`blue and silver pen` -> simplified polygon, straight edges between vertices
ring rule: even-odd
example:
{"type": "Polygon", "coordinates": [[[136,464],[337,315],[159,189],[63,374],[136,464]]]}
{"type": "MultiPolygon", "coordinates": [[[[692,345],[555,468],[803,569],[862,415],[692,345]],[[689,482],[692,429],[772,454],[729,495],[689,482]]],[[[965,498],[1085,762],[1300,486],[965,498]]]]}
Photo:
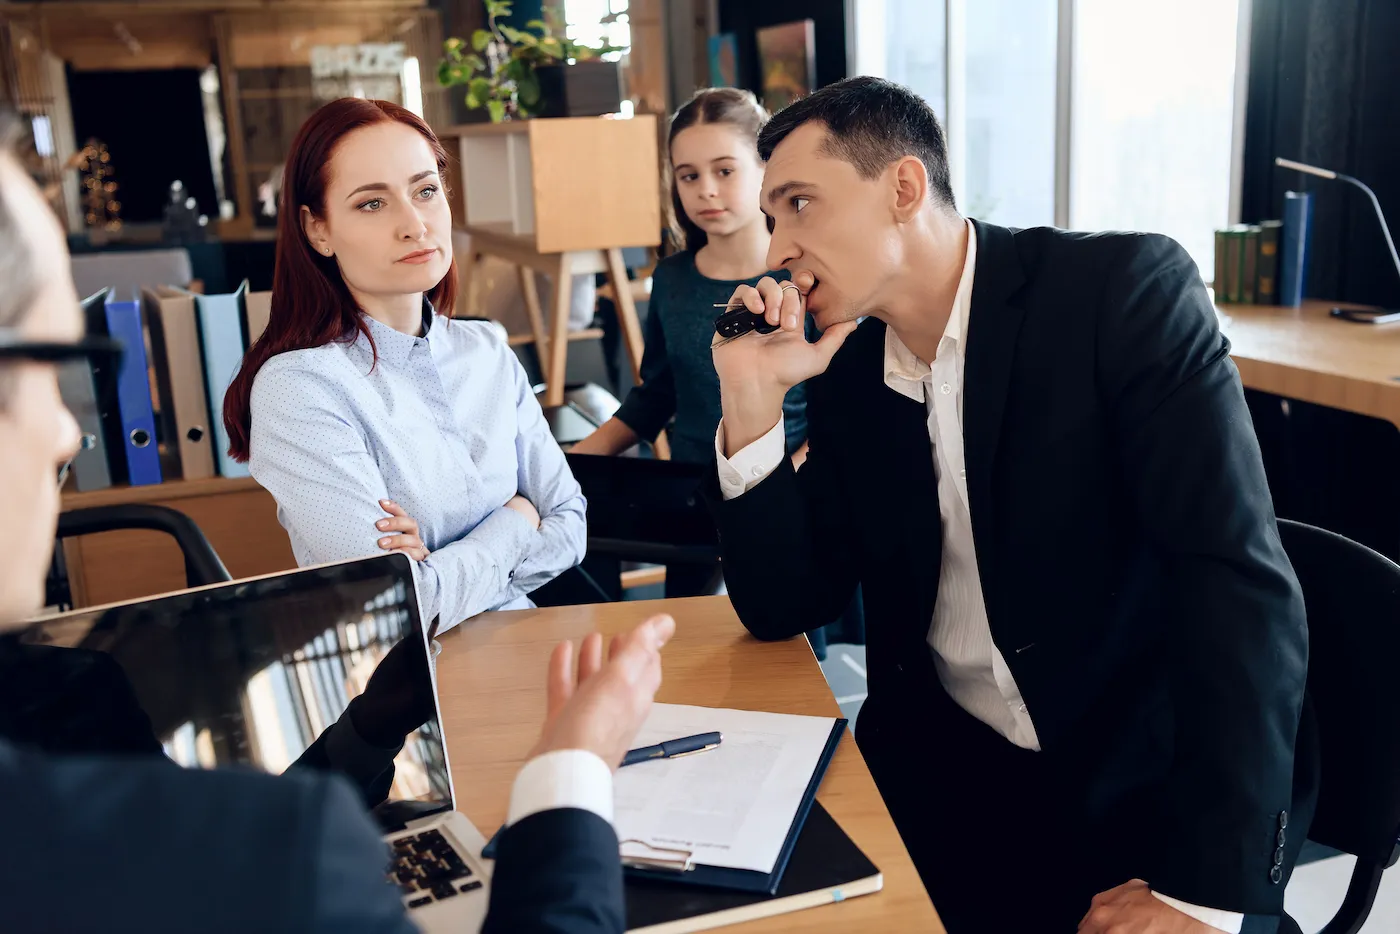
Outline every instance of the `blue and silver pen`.
{"type": "Polygon", "coordinates": [[[722,734],[718,732],[711,732],[668,741],[655,745],[634,749],[627,752],[621,764],[623,767],[659,759],[667,759],[707,751],[718,747],[722,741],[722,734]]]}

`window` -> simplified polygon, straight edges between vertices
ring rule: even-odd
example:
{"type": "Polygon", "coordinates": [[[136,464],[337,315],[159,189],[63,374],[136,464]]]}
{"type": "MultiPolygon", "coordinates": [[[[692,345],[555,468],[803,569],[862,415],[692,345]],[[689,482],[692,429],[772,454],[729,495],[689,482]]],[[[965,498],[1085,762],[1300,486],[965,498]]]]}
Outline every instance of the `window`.
{"type": "Polygon", "coordinates": [[[922,97],[942,120],[946,119],[947,103],[947,12],[944,0],[856,0],[856,32],[858,73],[887,78],[909,88],[922,97]]]}
{"type": "Polygon", "coordinates": [[[631,37],[628,11],[628,0],[564,0],[564,14],[568,37],[577,42],[596,47],[605,42],[624,51],[610,54],[604,57],[616,60],[631,47],[631,37]]]}
{"type": "Polygon", "coordinates": [[[1077,229],[1130,229],[1165,233],[1184,245],[1208,279],[1213,261],[1213,230],[1229,223],[1236,50],[1239,0],[1179,0],[1165,7],[1156,0],[1076,0],[1073,50],[1069,221],[1077,229]]]}
{"type": "Polygon", "coordinates": [[[955,85],[949,124],[951,155],[960,165],[953,175],[961,212],[1000,225],[1023,227],[1053,224],[1055,216],[1055,161],[1057,0],[966,0],[965,9],[963,82],[965,106],[959,115],[955,85]]]}
{"type": "Polygon", "coordinates": [[[1151,0],[854,0],[855,73],[881,75],[910,87],[931,104],[947,131],[951,174],[961,212],[1009,227],[1064,223],[1077,230],[1130,229],[1165,233],[1179,241],[1206,271],[1213,261],[1213,230],[1229,223],[1233,136],[1236,124],[1236,65],[1241,9],[1248,10],[1250,0],[1183,0],[1167,5],[1151,0]],[[1072,24],[1068,35],[1060,37],[1061,23],[1072,24]]]}

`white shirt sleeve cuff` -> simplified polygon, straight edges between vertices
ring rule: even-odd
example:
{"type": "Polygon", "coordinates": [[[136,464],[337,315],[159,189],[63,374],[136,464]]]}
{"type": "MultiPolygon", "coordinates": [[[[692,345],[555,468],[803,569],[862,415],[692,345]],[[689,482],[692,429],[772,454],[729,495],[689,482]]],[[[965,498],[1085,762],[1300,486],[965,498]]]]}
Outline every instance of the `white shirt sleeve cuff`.
{"type": "Polygon", "coordinates": [[[570,749],[549,752],[532,759],[523,766],[514,781],[506,824],[510,826],[538,812],[561,808],[575,808],[591,811],[610,823],[613,819],[613,773],[599,756],[586,750],[570,749]]]}
{"type": "Polygon", "coordinates": [[[1244,917],[1243,913],[1197,906],[1153,891],[1152,894],[1161,901],[1194,919],[1228,934],[1240,934],[1244,917]]]}
{"type": "Polygon", "coordinates": [[[721,421],[716,434],[716,455],[719,481],[723,498],[729,500],[737,498],[750,490],[773,472],[779,465],[785,454],[786,437],[784,419],[780,418],[766,434],[739,451],[731,459],[724,456],[725,425],[721,421]]]}

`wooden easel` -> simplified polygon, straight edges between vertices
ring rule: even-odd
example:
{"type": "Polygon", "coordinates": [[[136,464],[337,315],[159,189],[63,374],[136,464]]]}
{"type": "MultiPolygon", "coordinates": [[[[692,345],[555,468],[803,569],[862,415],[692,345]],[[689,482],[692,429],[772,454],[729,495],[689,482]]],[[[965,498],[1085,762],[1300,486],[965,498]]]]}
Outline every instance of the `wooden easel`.
{"type": "MultiPolygon", "coordinates": [[[[658,245],[661,227],[656,117],[645,115],[630,119],[588,118],[526,119],[503,124],[465,125],[438,133],[456,159],[449,185],[455,196],[454,218],[471,243],[458,257],[460,282],[458,314],[471,314],[478,259],[489,255],[516,267],[532,334],[516,336],[511,343],[534,342],[545,374],[545,406],[563,405],[569,341],[600,336],[597,331],[569,332],[568,327],[572,276],[607,273],[633,377],[639,382],[643,340],[632,289],[622,258],[623,247],[658,245]],[[532,272],[549,274],[557,284],[548,328],[532,272]]],[[[664,433],[653,445],[659,457],[670,456],[664,433]]]]}

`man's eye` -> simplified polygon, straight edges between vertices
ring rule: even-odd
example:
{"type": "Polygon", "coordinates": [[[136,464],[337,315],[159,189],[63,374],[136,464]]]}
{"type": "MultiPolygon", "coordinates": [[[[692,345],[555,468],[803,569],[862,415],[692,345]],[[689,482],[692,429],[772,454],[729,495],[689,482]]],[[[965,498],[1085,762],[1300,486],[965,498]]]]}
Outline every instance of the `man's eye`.
{"type": "Polygon", "coordinates": [[[801,213],[810,200],[803,197],[793,197],[792,203],[795,213],[801,213]]]}

